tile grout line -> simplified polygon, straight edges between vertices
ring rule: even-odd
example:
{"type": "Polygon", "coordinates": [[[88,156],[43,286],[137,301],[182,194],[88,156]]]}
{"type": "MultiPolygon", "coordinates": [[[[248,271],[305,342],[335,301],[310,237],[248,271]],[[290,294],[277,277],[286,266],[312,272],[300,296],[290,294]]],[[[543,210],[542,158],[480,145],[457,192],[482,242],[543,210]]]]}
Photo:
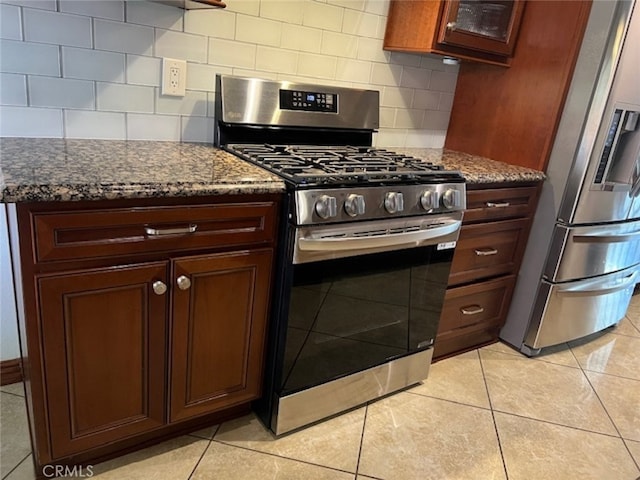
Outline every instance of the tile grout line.
{"type": "Polygon", "coordinates": [[[425,398],[428,398],[442,401],[468,407],[477,408],[488,411],[492,411],[490,407],[485,407],[462,402],[449,399],[442,398],[430,395],[426,395],[421,393],[417,393],[408,390],[403,392],[405,393],[425,398]]]}
{"type": "Polygon", "coordinates": [[[15,397],[16,397],[24,399],[26,398],[23,395],[17,394],[3,390],[0,390],[0,393],[11,395],[15,397]]]}
{"type": "Polygon", "coordinates": [[[506,479],[509,480],[509,475],[500,438],[500,436],[497,425],[493,406],[485,373],[485,371],[481,355],[480,354],[480,349],[476,349],[476,352],[480,366],[485,387],[485,391],[486,391],[495,432],[498,443],[501,458],[506,479]]]}
{"type": "Polygon", "coordinates": [[[362,452],[364,437],[366,425],[368,412],[369,402],[366,403],[362,428],[357,460],[354,479],[357,479],[359,470],[361,456],[362,452]]]}
{"type": "MultiPolygon", "coordinates": [[[[640,471],[640,461],[637,461],[636,459],[629,448],[628,441],[633,441],[629,439],[622,438],[623,442],[624,445],[630,455],[632,460],[636,465],[636,466],[640,471]]],[[[640,479],[640,475],[639,477],[635,480],[639,480],[640,479]]]]}
{"type": "MultiPolygon", "coordinates": [[[[209,440],[206,447],[190,473],[187,478],[187,480],[190,480],[193,476],[199,465],[206,454],[213,440],[213,438],[218,431],[221,425],[217,425],[216,429],[209,440]]],[[[193,438],[197,438],[199,437],[195,437],[193,438]]]]}
{"type": "Polygon", "coordinates": [[[13,472],[17,470],[19,466],[23,464],[25,460],[26,460],[30,457],[32,453],[30,451],[26,456],[13,467],[2,479],[3,480],[7,479],[13,472]]]}

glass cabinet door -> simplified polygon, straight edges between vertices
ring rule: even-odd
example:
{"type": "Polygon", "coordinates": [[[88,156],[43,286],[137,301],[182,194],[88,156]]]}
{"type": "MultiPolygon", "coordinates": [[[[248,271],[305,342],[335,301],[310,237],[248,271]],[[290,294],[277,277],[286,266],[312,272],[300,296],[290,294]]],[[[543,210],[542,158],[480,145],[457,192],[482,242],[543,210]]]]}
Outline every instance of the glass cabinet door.
{"type": "Polygon", "coordinates": [[[524,8],[524,0],[462,0],[445,2],[437,43],[502,55],[510,55],[514,49],[517,32],[524,8]]]}

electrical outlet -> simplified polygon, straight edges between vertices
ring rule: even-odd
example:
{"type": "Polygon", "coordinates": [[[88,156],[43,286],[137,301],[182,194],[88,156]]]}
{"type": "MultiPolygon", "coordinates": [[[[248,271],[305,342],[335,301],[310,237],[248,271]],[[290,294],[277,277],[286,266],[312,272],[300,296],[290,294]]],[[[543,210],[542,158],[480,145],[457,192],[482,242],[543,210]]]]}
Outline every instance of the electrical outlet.
{"type": "Polygon", "coordinates": [[[186,61],[168,58],[163,58],[162,69],[162,95],[179,96],[185,96],[186,78],[186,61]]]}

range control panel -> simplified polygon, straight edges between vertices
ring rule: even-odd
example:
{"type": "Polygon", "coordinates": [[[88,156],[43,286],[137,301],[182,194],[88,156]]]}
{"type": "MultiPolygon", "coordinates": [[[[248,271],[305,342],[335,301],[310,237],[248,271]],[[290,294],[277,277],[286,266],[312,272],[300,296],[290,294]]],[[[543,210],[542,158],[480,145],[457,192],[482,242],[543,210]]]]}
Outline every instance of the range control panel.
{"type": "Polygon", "coordinates": [[[292,90],[284,90],[280,89],[280,109],[285,110],[297,110],[317,112],[337,113],[338,109],[338,101],[337,94],[292,90]]]}

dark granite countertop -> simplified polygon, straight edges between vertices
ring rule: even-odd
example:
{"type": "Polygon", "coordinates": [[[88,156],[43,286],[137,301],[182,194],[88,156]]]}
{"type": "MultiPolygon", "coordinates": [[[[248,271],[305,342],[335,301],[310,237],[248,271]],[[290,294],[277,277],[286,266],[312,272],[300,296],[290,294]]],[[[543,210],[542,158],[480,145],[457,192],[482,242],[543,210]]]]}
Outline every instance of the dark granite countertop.
{"type": "MultiPolygon", "coordinates": [[[[87,140],[27,138],[0,138],[0,202],[93,200],[127,198],[172,197],[230,194],[275,193],[284,192],[284,183],[275,176],[209,144],[143,141],[87,140]]],[[[545,178],[542,172],[460,152],[438,149],[388,148],[444,166],[448,170],[459,170],[470,184],[541,181],[545,178]]]]}

